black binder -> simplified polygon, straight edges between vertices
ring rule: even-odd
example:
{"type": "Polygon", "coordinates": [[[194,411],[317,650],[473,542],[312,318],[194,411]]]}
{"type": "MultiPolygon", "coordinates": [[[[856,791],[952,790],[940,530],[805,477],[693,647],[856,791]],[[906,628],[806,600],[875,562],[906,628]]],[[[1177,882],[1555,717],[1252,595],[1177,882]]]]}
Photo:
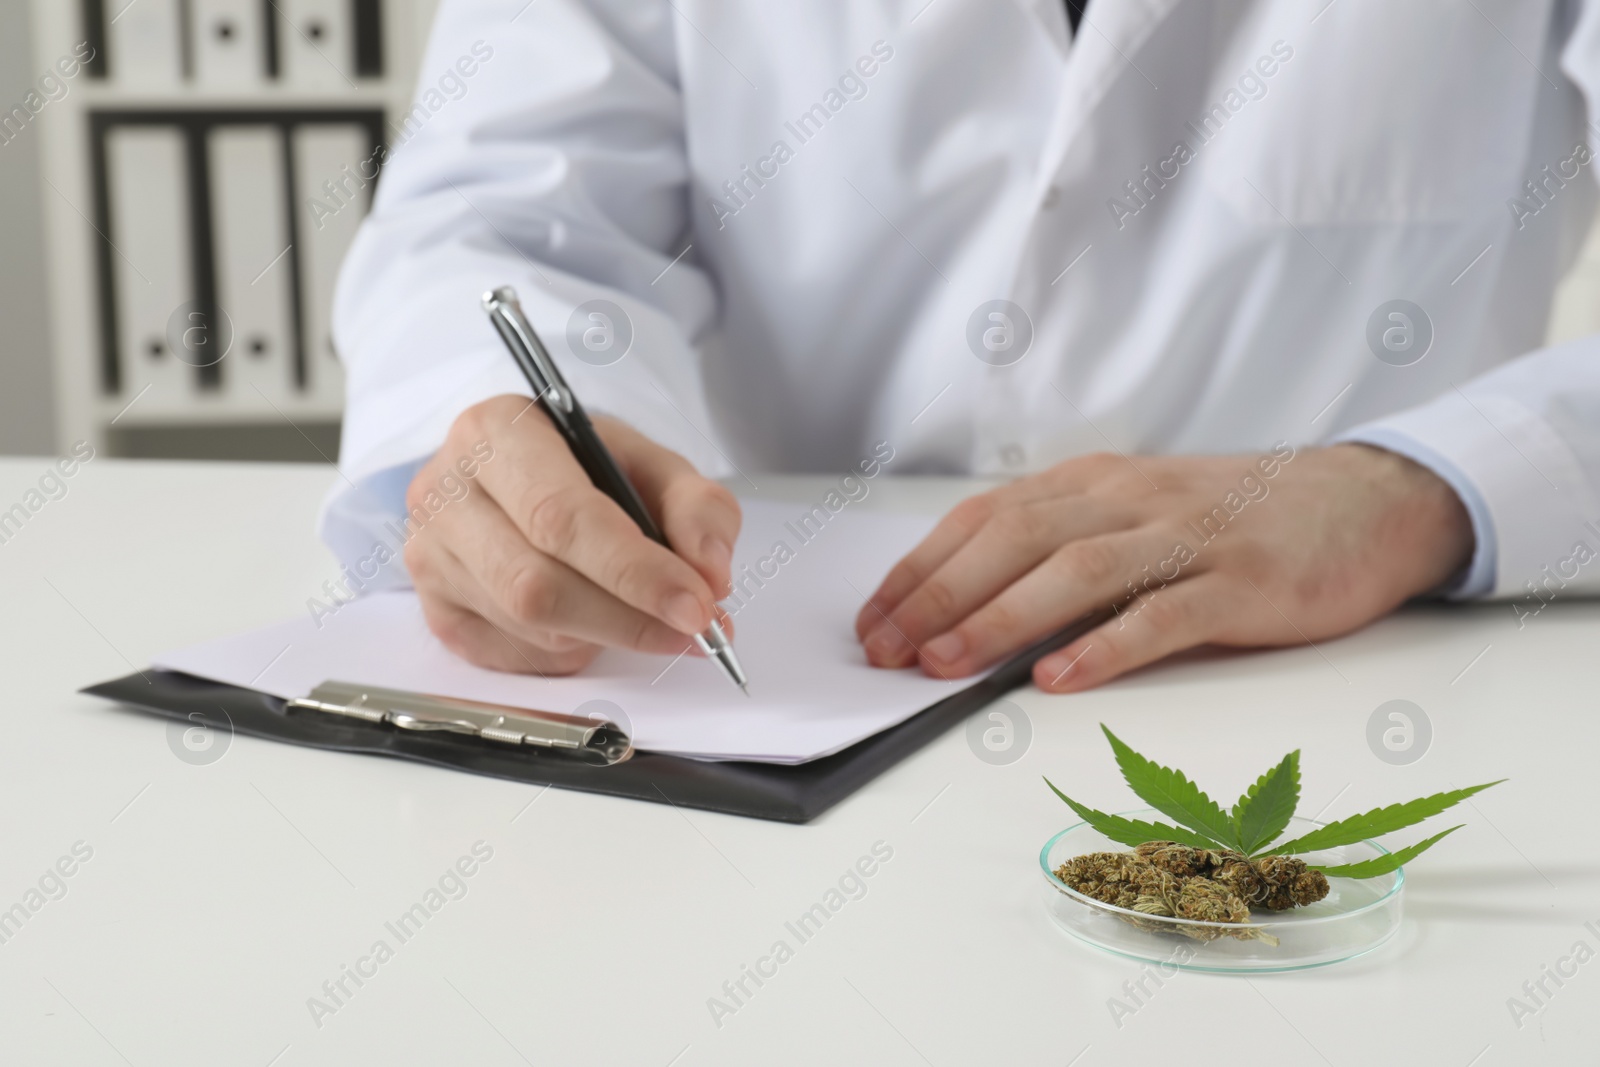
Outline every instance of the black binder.
{"type": "Polygon", "coordinates": [[[163,717],[319,749],[393,757],[488,776],[792,823],[809,822],[974,712],[1029,681],[1034,662],[1098,625],[1107,615],[1087,616],[1022,651],[984,678],[902,722],[830,756],[793,766],[735,761],[705,761],[642,751],[613,766],[594,766],[522,747],[497,746],[472,737],[446,732],[413,732],[357,719],[290,714],[282,698],[177,672],[152,670],[87,687],[82,692],[163,717]]]}

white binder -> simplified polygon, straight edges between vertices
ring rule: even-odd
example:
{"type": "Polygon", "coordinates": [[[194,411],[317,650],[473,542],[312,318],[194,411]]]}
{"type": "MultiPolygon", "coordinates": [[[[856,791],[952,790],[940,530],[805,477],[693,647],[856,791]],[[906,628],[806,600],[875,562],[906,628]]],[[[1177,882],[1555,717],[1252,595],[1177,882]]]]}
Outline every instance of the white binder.
{"type": "Polygon", "coordinates": [[[120,88],[133,89],[164,87],[178,84],[182,78],[181,33],[178,0],[107,0],[108,77],[120,88]]]}
{"type": "Polygon", "coordinates": [[[349,0],[273,0],[281,19],[278,34],[286,82],[294,88],[329,88],[353,85],[353,47],[349,0]]]}
{"type": "Polygon", "coordinates": [[[117,331],[123,397],[134,405],[118,421],[124,425],[147,420],[151,415],[189,408],[197,388],[194,365],[171,350],[168,322],[194,297],[189,249],[188,184],[185,177],[185,147],[182,132],[169,128],[128,127],[108,133],[112,258],[116,289],[117,331]]]}
{"type": "Polygon", "coordinates": [[[332,342],[331,321],[333,293],[340,265],[371,202],[372,182],[360,190],[348,175],[360,175],[360,164],[371,155],[367,131],[359,125],[302,126],[294,132],[295,142],[298,225],[302,240],[301,257],[305,297],[305,336],[309,389],[319,398],[335,399],[342,397],[343,377],[332,342]],[[324,187],[331,180],[342,195],[336,197],[324,187]],[[312,199],[324,205],[313,214],[312,199]],[[325,208],[338,208],[330,215],[325,208]]]}
{"type": "Polygon", "coordinates": [[[211,181],[217,300],[232,322],[233,348],[222,364],[222,389],[229,407],[238,410],[258,410],[274,422],[296,395],[291,304],[295,250],[288,245],[281,134],[276,126],[223,126],[211,131],[208,148],[211,181]]]}
{"type": "Polygon", "coordinates": [[[263,80],[265,68],[263,28],[261,22],[264,5],[257,0],[190,0],[193,17],[192,34],[197,82],[205,87],[237,87],[255,84],[263,80]]]}

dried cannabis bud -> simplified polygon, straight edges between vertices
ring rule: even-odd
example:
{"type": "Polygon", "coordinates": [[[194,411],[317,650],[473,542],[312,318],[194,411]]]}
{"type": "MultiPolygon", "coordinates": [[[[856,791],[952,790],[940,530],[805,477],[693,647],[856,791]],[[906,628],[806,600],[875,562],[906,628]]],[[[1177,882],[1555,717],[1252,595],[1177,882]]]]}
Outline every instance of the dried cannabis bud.
{"type": "MultiPolygon", "coordinates": [[[[1176,918],[1214,923],[1249,923],[1249,904],[1225,885],[1198,873],[1182,874],[1176,872],[1208,870],[1210,863],[1178,852],[1162,853],[1160,846],[1170,846],[1171,842],[1156,842],[1146,854],[1101,852],[1077,856],[1063,863],[1055,872],[1062,882],[1085,896],[1126,910],[1161,918],[1176,918]],[[1153,852],[1164,867],[1151,860],[1153,852]]],[[[1123,920],[1142,928],[1179,933],[1195,939],[1210,941],[1222,936],[1223,931],[1141,920],[1129,915],[1123,920]]],[[[1241,930],[1231,935],[1240,939],[1258,938],[1275,943],[1275,939],[1258,930],[1241,930]]]]}
{"type": "Polygon", "coordinates": [[[1161,869],[1182,877],[1208,875],[1215,864],[1213,851],[1199,849],[1169,841],[1149,841],[1135,847],[1132,854],[1161,869]]]}
{"type": "Polygon", "coordinates": [[[1259,905],[1274,910],[1285,910],[1292,907],[1306,905],[1323,899],[1329,892],[1329,882],[1322,871],[1310,869],[1302,859],[1286,856],[1268,856],[1251,863],[1265,884],[1265,891],[1259,905]]]}
{"type": "Polygon", "coordinates": [[[1250,917],[1249,907],[1244,901],[1221,884],[1204,879],[1194,878],[1185,882],[1175,909],[1177,917],[1191,920],[1220,923],[1247,923],[1250,917]]]}
{"type": "Polygon", "coordinates": [[[1169,841],[1150,841],[1136,846],[1132,855],[1160,869],[1181,877],[1203,877],[1222,884],[1250,906],[1276,910],[1308,905],[1324,898],[1329,891],[1329,883],[1323,873],[1308,868],[1304,861],[1294,857],[1272,856],[1250,859],[1235,851],[1200,849],[1169,841]]]}
{"type": "Polygon", "coordinates": [[[1139,910],[1137,903],[1141,897],[1176,896],[1181,888],[1178,879],[1129,853],[1100,852],[1073,857],[1056,870],[1056,874],[1066,884],[1075,890],[1100,902],[1131,910],[1139,910]]]}

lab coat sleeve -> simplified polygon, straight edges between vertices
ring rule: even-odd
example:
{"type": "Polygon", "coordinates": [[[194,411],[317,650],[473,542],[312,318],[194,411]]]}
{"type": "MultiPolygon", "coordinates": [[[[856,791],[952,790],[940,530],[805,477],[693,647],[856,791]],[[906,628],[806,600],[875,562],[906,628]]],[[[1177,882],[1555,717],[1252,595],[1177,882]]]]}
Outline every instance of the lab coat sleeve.
{"type": "Polygon", "coordinates": [[[1538,589],[1540,598],[1600,592],[1600,338],[1584,338],[1522,357],[1447,392],[1430,403],[1352,429],[1340,439],[1367,443],[1410,456],[1451,484],[1466,505],[1477,535],[1477,552],[1457,592],[1462,597],[1489,595],[1500,598],[1525,597],[1538,589]]]}
{"type": "Polygon", "coordinates": [[[690,204],[672,8],[662,0],[443,0],[426,50],[414,108],[390,128],[395,144],[385,162],[374,203],[342,267],[335,296],[332,333],[348,379],[339,475],[322,510],[322,535],[345,563],[368,554],[402,512],[406,479],[439,445],[462,410],[499,393],[532,394],[480,308],[481,293],[508,283],[516,288],[528,317],[591,412],[612,414],[687,457],[709,476],[727,473],[707,411],[695,347],[715,320],[715,290],[689,253],[690,204]],[[633,337],[625,356],[607,366],[574,358],[567,337],[595,323],[577,310],[592,299],[620,306],[633,337]]]}
{"type": "MultiPolygon", "coordinates": [[[[1526,598],[1539,605],[1557,596],[1600,593],[1600,336],[1591,336],[1524,356],[1450,391],[1428,404],[1351,430],[1340,438],[1389,448],[1429,467],[1455,488],[1471,516],[1477,540],[1475,556],[1453,593],[1461,597],[1526,598]]],[[[1591,135],[1600,128],[1600,2],[1581,6],[1561,54],[1561,70],[1584,95],[1591,135]]],[[[1592,158],[1586,168],[1592,176],[1600,162],[1592,158]]]]}
{"type": "Polygon", "coordinates": [[[1538,588],[1541,599],[1600,591],[1600,338],[1588,337],[1521,357],[1440,396],[1428,404],[1353,428],[1338,439],[1372,444],[1406,455],[1434,471],[1457,491],[1472,518],[1477,541],[1474,558],[1454,595],[1522,598],[1538,588]]]}

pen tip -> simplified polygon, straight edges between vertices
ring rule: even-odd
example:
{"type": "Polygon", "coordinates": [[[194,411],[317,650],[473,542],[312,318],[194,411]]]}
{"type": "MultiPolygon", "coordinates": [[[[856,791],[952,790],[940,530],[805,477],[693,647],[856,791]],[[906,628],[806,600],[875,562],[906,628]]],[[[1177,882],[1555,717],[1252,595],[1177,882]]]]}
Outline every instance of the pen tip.
{"type": "Polygon", "coordinates": [[[739,687],[746,697],[750,697],[748,686],[744,683],[740,683],[739,687]]]}

